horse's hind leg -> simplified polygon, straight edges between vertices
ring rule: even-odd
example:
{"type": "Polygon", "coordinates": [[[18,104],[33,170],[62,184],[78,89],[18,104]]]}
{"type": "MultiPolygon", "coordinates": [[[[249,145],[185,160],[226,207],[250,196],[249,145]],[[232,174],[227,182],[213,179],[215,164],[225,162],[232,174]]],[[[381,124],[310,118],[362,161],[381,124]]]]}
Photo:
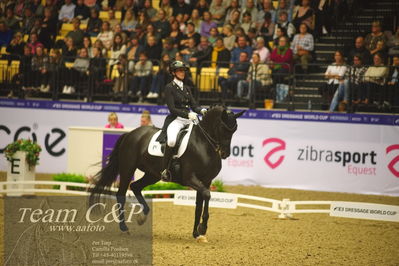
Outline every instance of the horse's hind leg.
{"type": "Polygon", "coordinates": [[[120,175],[120,181],[119,188],[116,194],[117,201],[120,205],[119,212],[119,224],[120,230],[124,232],[129,230],[125,222],[125,216],[124,211],[125,213],[124,207],[126,200],[126,194],[130,181],[131,175],[120,175]]]}
{"type": "Polygon", "coordinates": [[[158,177],[153,177],[155,176],[150,174],[146,173],[145,174],[142,178],[135,182],[131,183],[130,187],[139,203],[142,204],[143,208],[143,215],[139,214],[137,222],[140,225],[144,223],[148,214],[150,210],[150,209],[147,203],[142,194],[142,190],[147,186],[155,183],[159,181],[161,179],[158,177]]]}

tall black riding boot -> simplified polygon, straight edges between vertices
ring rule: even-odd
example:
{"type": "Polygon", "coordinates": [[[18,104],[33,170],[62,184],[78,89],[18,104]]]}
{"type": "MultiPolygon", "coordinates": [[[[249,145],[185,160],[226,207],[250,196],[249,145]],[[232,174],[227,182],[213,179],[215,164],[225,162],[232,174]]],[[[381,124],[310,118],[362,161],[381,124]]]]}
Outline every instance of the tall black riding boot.
{"type": "Polygon", "coordinates": [[[161,173],[161,179],[166,182],[170,182],[172,178],[171,177],[171,173],[169,169],[171,160],[172,160],[173,154],[173,148],[168,146],[166,143],[164,155],[162,168],[164,169],[161,173]]]}

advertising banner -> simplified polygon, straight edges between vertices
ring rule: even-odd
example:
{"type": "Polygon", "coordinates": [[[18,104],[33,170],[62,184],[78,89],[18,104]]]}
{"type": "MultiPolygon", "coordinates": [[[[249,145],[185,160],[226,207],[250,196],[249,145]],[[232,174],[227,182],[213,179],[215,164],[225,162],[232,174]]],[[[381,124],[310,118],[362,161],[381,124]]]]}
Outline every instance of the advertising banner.
{"type": "MultiPolygon", "coordinates": [[[[255,185],[301,189],[399,196],[399,115],[337,114],[310,112],[293,112],[257,110],[248,110],[238,121],[238,129],[231,142],[231,156],[223,161],[223,167],[218,177],[227,184],[255,185]]],[[[37,172],[54,173],[66,171],[67,133],[70,126],[104,127],[109,112],[116,111],[120,122],[126,126],[133,128],[139,125],[140,114],[144,109],[151,112],[154,125],[161,127],[168,110],[162,106],[136,106],[112,104],[67,103],[62,102],[7,100],[0,100],[0,152],[2,152],[7,144],[18,138],[30,138],[36,140],[43,148],[37,172]]],[[[111,151],[113,141],[104,136],[102,145],[103,155],[111,151]]],[[[0,160],[0,171],[6,171],[6,161],[3,156],[0,160]]]]}

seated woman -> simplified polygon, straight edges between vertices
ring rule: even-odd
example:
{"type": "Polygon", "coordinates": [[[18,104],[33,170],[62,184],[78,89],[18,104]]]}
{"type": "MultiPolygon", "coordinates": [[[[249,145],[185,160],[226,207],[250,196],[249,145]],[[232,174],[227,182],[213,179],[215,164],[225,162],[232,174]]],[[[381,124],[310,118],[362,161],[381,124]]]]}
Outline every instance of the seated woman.
{"type": "Polygon", "coordinates": [[[160,93],[164,88],[167,83],[169,74],[169,69],[170,59],[169,55],[165,53],[165,54],[162,55],[159,70],[153,77],[152,83],[151,84],[151,88],[149,94],[145,97],[150,98],[158,98],[160,93]]]}
{"type": "Polygon", "coordinates": [[[108,122],[109,122],[106,126],[105,124],[105,128],[124,129],[122,128],[124,128],[123,124],[119,123],[118,121],[118,117],[116,113],[114,112],[113,112],[108,115],[108,122]]]}
{"type": "Polygon", "coordinates": [[[294,61],[299,62],[304,73],[305,74],[309,73],[308,72],[308,65],[312,58],[311,54],[314,49],[314,39],[312,35],[313,34],[308,33],[308,27],[306,24],[302,23],[299,28],[299,33],[295,35],[293,40],[291,44],[291,49],[293,50],[294,56],[294,61]]]}
{"type": "Polygon", "coordinates": [[[321,89],[321,93],[323,97],[326,102],[330,102],[334,92],[335,92],[340,84],[344,82],[344,75],[347,69],[344,59],[344,57],[341,51],[336,51],[334,54],[334,63],[328,66],[328,67],[324,75],[327,80],[327,82],[321,89]]]}
{"type": "MultiPolygon", "coordinates": [[[[73,67],[68,71],[69,73],[68,78],[65,83],[65,85],[63,89],[63,93],[66,94],[72,94],[76,92],[75,86],[76,88],[78,87],[83,88],[82,83],[87,82],[88,78],[88,73],[90,61],[90,59],[88,56],[88,52],[86,48],[81,48],[79,51],[79,55],[75,60],[73,64],[73,67]]],[[[81,94],[81,90],[79,90],[79,94],[81,94]]]]}

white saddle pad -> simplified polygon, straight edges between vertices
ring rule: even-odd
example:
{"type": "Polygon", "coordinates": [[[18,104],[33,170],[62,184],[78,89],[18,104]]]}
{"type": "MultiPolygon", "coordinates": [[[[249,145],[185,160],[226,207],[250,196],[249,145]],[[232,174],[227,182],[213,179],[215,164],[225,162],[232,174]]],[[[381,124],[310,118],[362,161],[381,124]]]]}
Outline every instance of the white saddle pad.
{"type": "MultiPolygon", "coordinates": [[[[148,148],[148,153],[153,156],[163,157],[163,154],[161,150],[161,144],[157,141],[156,140],[162,131],[160,129],[158,132],[154,134],[150,141],[148,148]]],[[[176,155],[174,155],[174,158],[180,158],[184,153],[187,147],[190,135],[193,127],[193,123],[190,123],[189,128],[188,126],[188,131],[181,142],[178,151],[176,155]]]]}

